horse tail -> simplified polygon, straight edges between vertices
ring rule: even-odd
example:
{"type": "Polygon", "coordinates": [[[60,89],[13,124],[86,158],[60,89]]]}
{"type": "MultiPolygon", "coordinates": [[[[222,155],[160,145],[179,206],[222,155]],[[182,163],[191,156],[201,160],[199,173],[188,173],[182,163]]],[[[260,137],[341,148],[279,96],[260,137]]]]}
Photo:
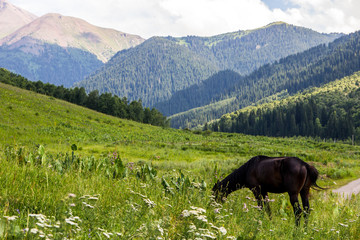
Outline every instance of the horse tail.
{"type": "Polygon", "coordinates": [[[319,174],[317,169],[315,167],[308,164],[306,164],[307,169],[308,173],[308,177],[311,183],[311,187],[316,190],[325,190],[328,188],[325,188],[318,186],[316,182],[318,178],[319,174]]]}

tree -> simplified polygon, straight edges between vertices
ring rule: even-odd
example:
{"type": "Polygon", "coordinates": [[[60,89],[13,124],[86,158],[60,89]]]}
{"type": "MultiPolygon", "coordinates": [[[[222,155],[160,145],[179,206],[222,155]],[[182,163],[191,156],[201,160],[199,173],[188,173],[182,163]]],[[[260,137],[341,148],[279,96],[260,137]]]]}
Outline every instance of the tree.
{"type": "Polygon", "coordinates": [[[89,93],[85,103],[85,106],[91,109],[95,110],[99,110],[99,91],[97,90],[95,90],[89,93]]]}

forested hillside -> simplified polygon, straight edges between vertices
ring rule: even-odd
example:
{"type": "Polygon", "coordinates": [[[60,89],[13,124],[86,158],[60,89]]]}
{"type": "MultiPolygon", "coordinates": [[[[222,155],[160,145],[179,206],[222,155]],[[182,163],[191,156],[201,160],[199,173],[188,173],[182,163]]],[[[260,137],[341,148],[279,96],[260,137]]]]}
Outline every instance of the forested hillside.
{"type": "Polygon", "coordinates": [[[194,52],[207,54],[214,56],[221,69],[230,69],[237,72],[241,75],[247,75],[263,65],[292,54],[298,53],[317,45],[330,42],[341,36],[341,34],[321,34],[310,29],[299,27],[282,22],[275,22],[258,29],[234,32],[210,37],[201,37],[191,36],[175,39],[180,43],[186,44],[194,52]]]}
{"type": "MultiPolygon", "coordinates": [[[[327,45],[323,44],[301,53],[289,56],[280,60],[273,64],[265,65],[244,78],[240,78],[231,86],[224,90],[219,94],[196,99],[198,102],[192,107],[201,106],[206,106],[199,109],[191,110],[182,114],[178,114],[172,118],[171,123],[173,127],[194,127],[205,123],[203,119],[211,120],[219,118],[228,111],[232,112],[255,103],[269,96],[286,91],[290,94],[294,94],[309,87],[320,86],[340,78],[351,75],[355,72],[360,70],[360,31],[355,33],[342,37],[327,45]],[[224,99],[228,99],[226,105],[214,111],[214,104],[205,105],[219,101],[220,106],[224,104],[224,99]],[[194,114],[194,110],[203,112],[198,119],[194,114]],[[207,102],[203,101],[204,98],[207,102]]],[[[196,96],[201,96],[207,92],[200,91],[208,88],[202,87],[198,92],[190,91],[183,91],[181,99],[186,99],[189,95],[196,96]]],[[[202,85],[214,86],[212,81],[204,81],[202,85]]],[[[220,77],[219,81],[223,80],[220,77]]]]}
{"type": "MultiPolygon", "coordinates": [[[[237,73],[231,70],[225,70],[217,73],[213,75],[209,78],[201,83],[192,85],[188,88],[179,91],[173,94],[170,100],[162,102],[155,104],[155,107],[161,111],[164,114],[168,116],[194,108],[202,106],[203,103],[209,103],[213,100],[214,96],[221,95],[225,89],[227,89],[243,79],[243,77],[237,73]]],[[[227,96],[221,96],[224,98],[227,96]]]]}
{"type": "Polygon", "coordinates": [[[83,87],[88,91],[98,90],[102,93],[109,92],[117,95],[126,96],[129,100],[142,99],[145,106],[151,106],[158,102],[169,98],[172,93],[196,83],[200,79],[205,79],[210,76],[218,70],[216,62],[203,56],[193,53],[189,48],[164,38],[157,37],[153,37],[137,47],[122,51],[118,53],[102,68],[97,72],[85,80],[75,85],[79,87],[83,87]]]}
{"type": "Polygon", "coordinates": [[[319,88],[315,88],[282,100],[260,105],[255,107],[248,107],[231,114],[224,115],[221,119],[205,126],[205,128],[215,131],[235,132],[256,135],[279,136],[307,136],[345,140],[352,139],[353,134],[357,141],[360,141],[360,71],[351,76],[343,78],[319,88]]]}
{"type": "Polygon", "coordinates": [[[50,82],[58,86],[62,85],[66,87],[71,87],[75,81],[79,81],[102,66],[103,64],[95,55],[77,48],[64,48],[54,44],[40,43],[42,42],[35,40],[25,41],[19,42],[17,46],[8,46],[6,45],[0,46],[0,67],[5,68],[17,73],[21,73],[25,77],[34,81],[40,80],[44,82],[50,82]]]}
{"type": "Polygon", "coordinates": [[[103,113],[124,119],[128,119],[139,122],[159,126],[168,127],[168,120],[156,109],[143,108],[141,100],[139,101],[133,101],[129,102],[126,97],[120,98],[117,96],[110,93],[105,93],[101,94],[96,90],[86,94],[85,89],[83,88],[75,88],[69,89],[62,86],[57,86],[48,83],[44,84],[42,81],[32,82],[19,75],[12,73],[5,69],[0,68],[0,82],[28,90],[60,99],[103,113]]]}
{"type": "Polygon", "coordinates": [[[284,23],[275,23],[259,29],[229,33],[211,37],[201,37],[191,36],[180,38],[167,37],[165,38],[155,37],[132,49],[121,51],[115,56],[99,71],[76,85],[83,87],[88,91],[97,89],[101,92],[109,92],[119,95],[123,95],[131,99],[142,99],[145,106],[153,106],[159,102],[168,100],[176,92],[203,81],[220,70],[230,69],[244,75],[267,63],[271,63],[281,58],[310,48],[319,44],[331,42],[341,34],[321,34],[306,28],[298,27],[284,23]]]}

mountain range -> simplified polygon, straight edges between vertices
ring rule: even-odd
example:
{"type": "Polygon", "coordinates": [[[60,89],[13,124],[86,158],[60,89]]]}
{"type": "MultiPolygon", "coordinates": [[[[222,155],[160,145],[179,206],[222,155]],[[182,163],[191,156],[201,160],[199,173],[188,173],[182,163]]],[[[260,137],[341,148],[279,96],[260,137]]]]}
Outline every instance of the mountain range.
{"type": "MultiPolygon", "coordinates": [[[[201,82],[221,70],[230,69],[242,75],[248,74],[263,65],[273,62],[289,55],[298,53],[320,44],[328,43],[342,35],[340,34],[322,34],[306,28],[294,26],[281,22],[277,22],[258,29],[228,33],[210,37],[189,36],[180,38],[166,37],[154,37],[133,48],[121,51],[117,54],[99,70],[76,85],[90,91],[97,89],[101,92],[109,92],[121,96],[125,96],[131,100],[141,99],[144,105],[151,107],[155,106],[160,107],[158,103],[169,100],[176,92],[201,82]]],[[[163,108],[165,114],[172,114],[177,113],[163,108]]]]}
{"type": "Polygon", "coordinates": [[[226,122],[230,113],[245,107],[284,98],[298,93],[312,87],[318,87],[340,78],[348,76],[360,70],[360,32],[345,35],[340,33],[324,34],[302,27],[292,25],[282,22],[276,22],[257,29],[243,30],[207,37],[192,36],[180,37],[152,37],[146,40],[137,35],[125,33],[112,29],[98,27],[78,18],[51,13],[38,17],[11,4],[6,0],[0,0],[0,66],[34,81],[38,80],[67,87],[79,87],[79,90],[98,94],[107,93],[117,95],[126,102],[136,100],[146,107],[154,107],[171,118],[171,127],[182,128],[192,128],[201,126],[207,122],[223,117],[211,127],[215,130],[232,131],[242,125],[235,121],[227,127],[226,122]]]}
{"type": "Polygon", "coordinates": [[[101,66],[111,58],[118,51],[135,46],[143,42],[144,39],[136,35],[129,34],[112,29],[97,27],[79,18],[64,16],[54,13],[45,14],[44,16],[38,17],[19,8],[11,4],[5,0],[0,0],[0,24],[4,23],[8,27],[1,30],[0,34],[3,36],[0,40],[0,62],[1,66],[20,74],[34,81],[38,80],[64,86],[71,87],[74,82],[81,80],[101,66]]]}
{"type": "Polygon", "coordinates": [[[311,87],[318,87],[330,82],[350,75],[360,70],[360,31],[344,36],[328,44],[323,44],[312,48],[301,53],[295,54],[279,60],[272,64],[268,64],[263,66],[246,76],[242,77],[233,73],[223,73],[219,77],[211,78],[205,81],[200,85],[192,87],[177,93],[165,106],[180,107],[187,106],[189,110],[171,116],[171,123],[173,127],[195,127],[209,121],[219,118],[224,114],[229,113],[250,105],[255,104],[271,96],[276,94],[283,97],[297,93],[311,87]],[[229,79],[226,85],[223,84],[224,79],[229,79]],[[212,91],[208,89],[217,89],[212,91]]]}

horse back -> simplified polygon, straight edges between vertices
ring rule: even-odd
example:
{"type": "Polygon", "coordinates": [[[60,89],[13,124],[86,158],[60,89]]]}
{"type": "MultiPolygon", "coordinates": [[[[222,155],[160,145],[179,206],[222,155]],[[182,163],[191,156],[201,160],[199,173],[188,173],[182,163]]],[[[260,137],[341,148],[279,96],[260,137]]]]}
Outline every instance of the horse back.
{"type": "Polygon", "coordinates": [[[248,187],[251,189],[255,187],[260,186],[263,191],[268,192],[279,193],[293,191],[297,191],[302,188],[305,182],[306,178],[306,163],[299,159],[295,157],[282,157],[274,158],[263,156],[259,156],[248,169],[247,178],[248,187]]]}

